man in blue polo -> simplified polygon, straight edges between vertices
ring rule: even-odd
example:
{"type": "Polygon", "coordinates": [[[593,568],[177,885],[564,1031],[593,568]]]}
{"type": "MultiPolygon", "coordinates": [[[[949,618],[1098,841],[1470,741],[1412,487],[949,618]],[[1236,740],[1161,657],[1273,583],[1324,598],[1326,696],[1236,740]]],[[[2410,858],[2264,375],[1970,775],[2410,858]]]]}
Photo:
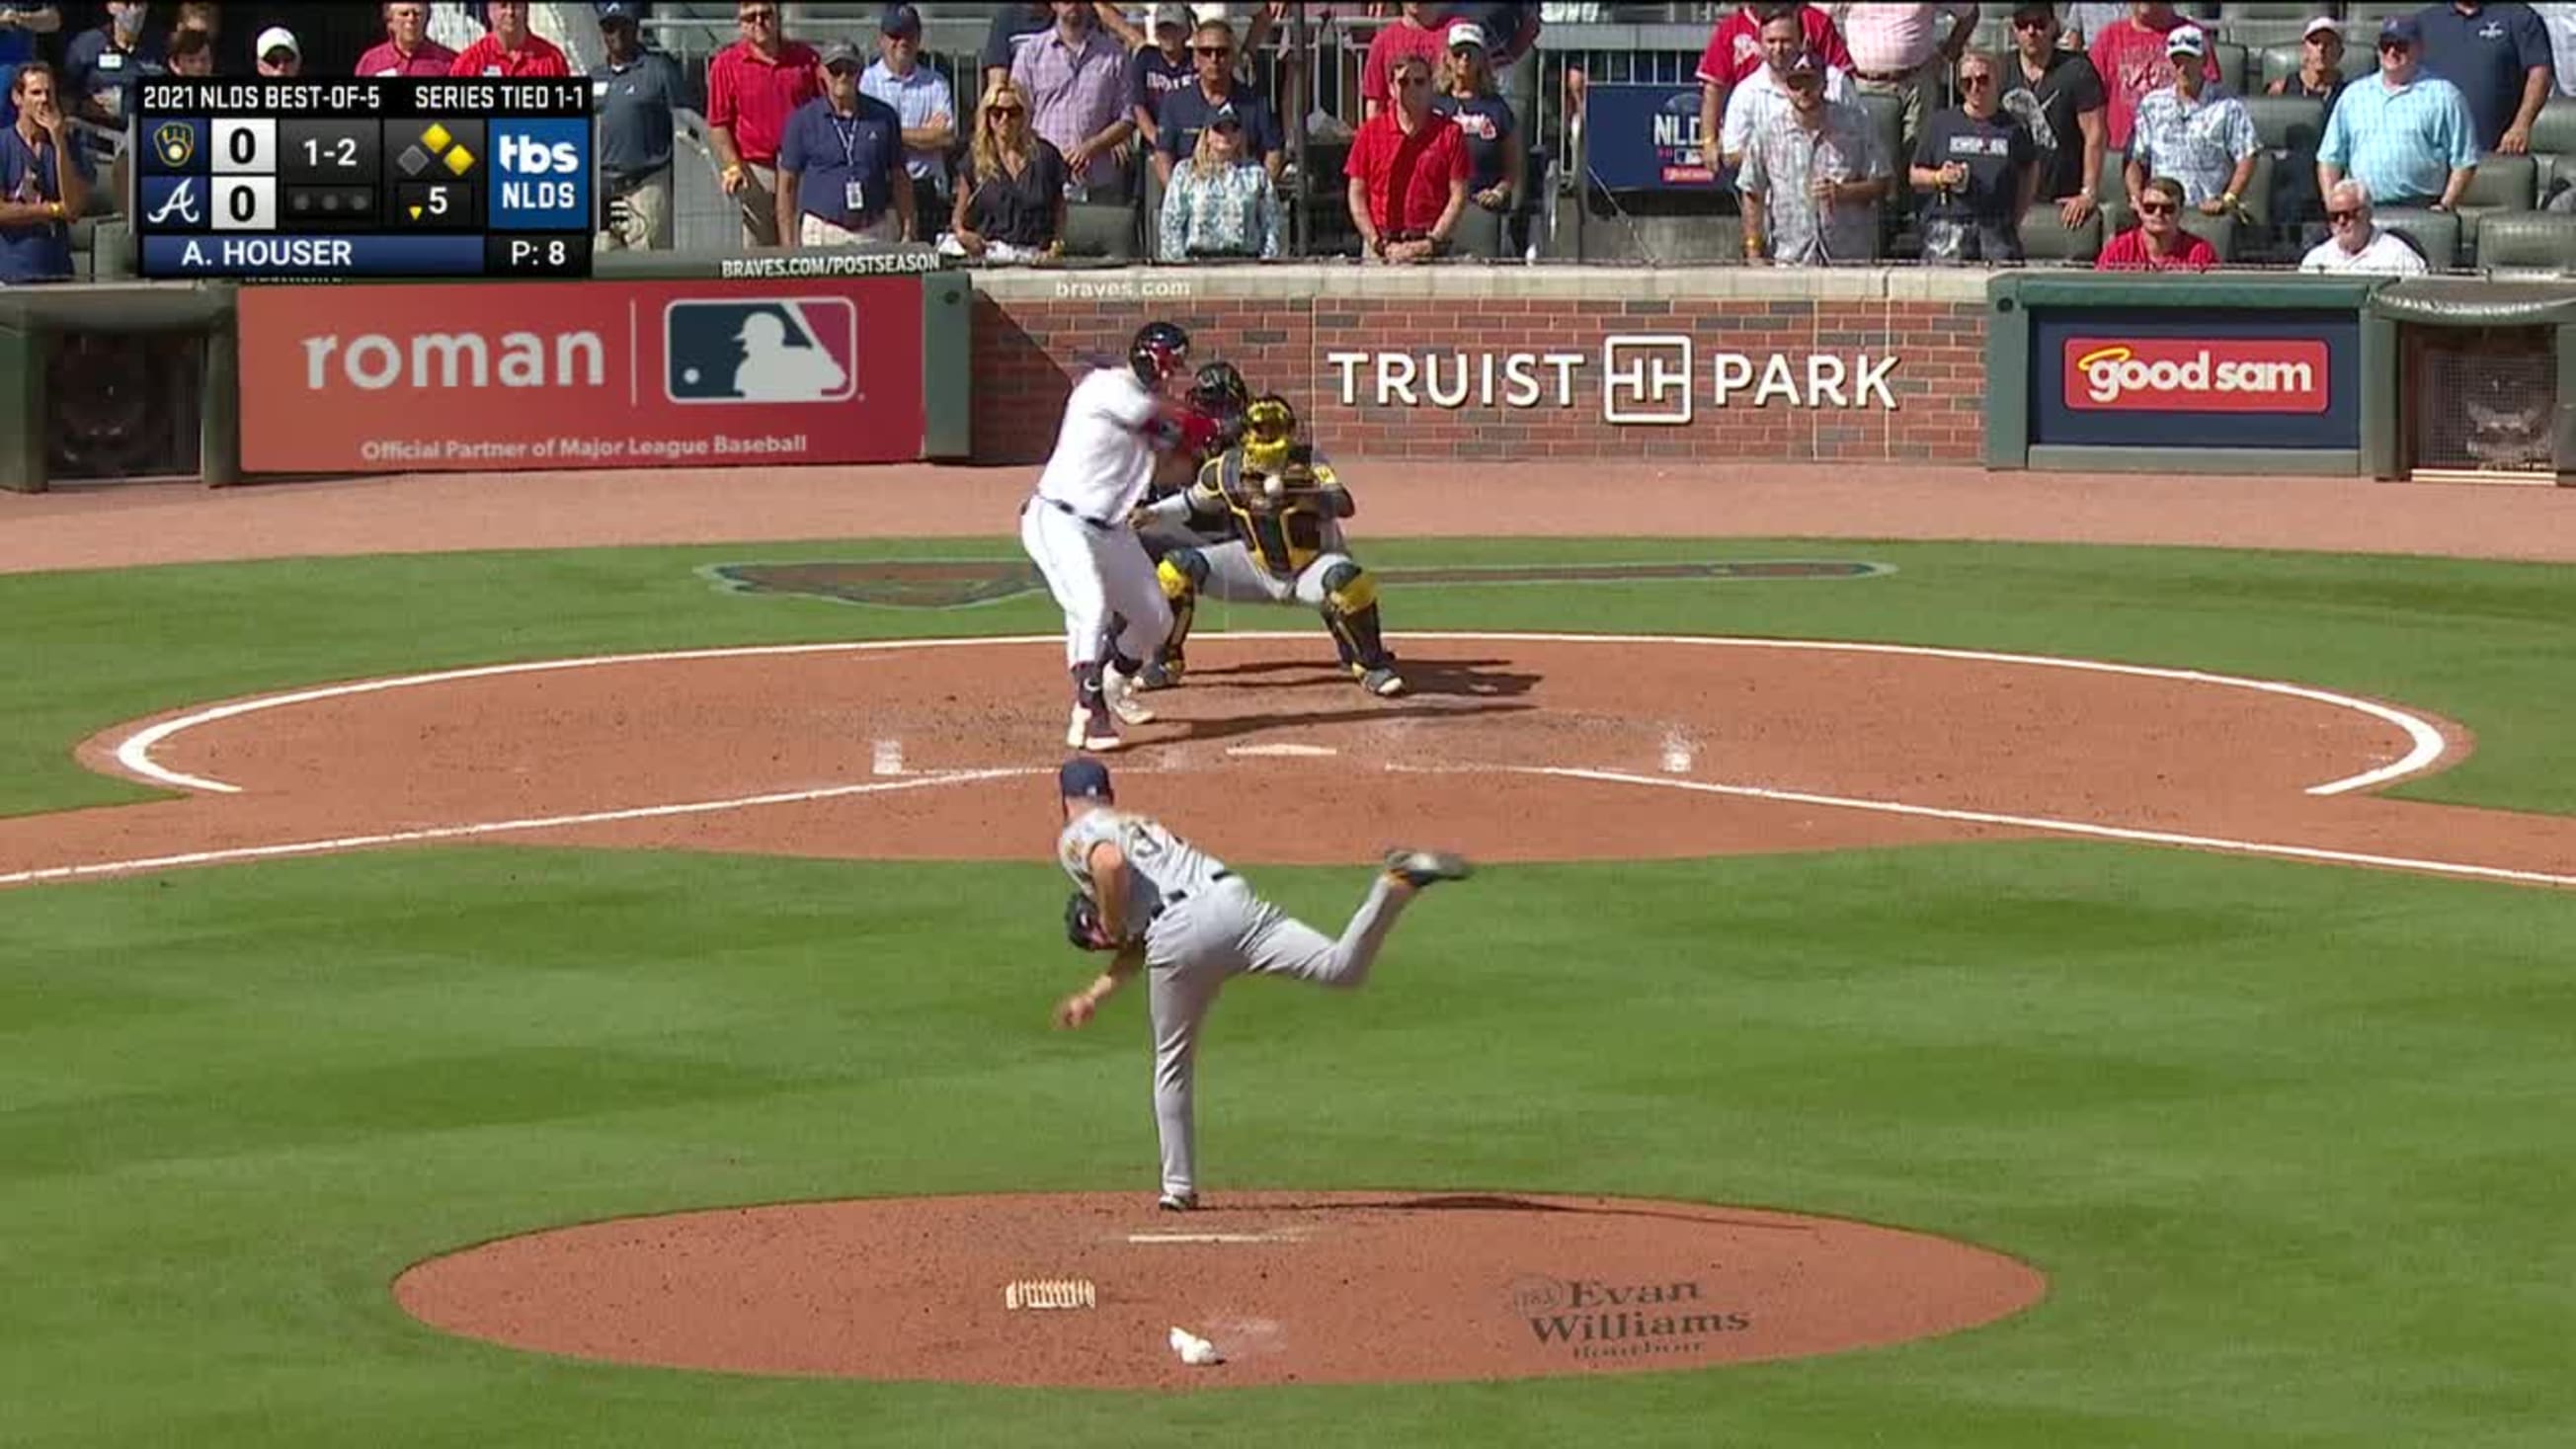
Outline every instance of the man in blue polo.
{"type": "Polygon", "coordinates": [[[595,241],[597,249],[669,250],[673,244],[675,111],[684,103],[684,82],[672,57],[642,43],[637,5],[628,0],[600,4],[598,14],[605,59],[590,72],[597,118],[596,165],[601,189],[603,226],[595,241]]]}
{"type": "Polygon", "coordinates": [[[843,40],[822,47],[823,93],[790,115],[781,137],[776,200],[780,238],[805,247],[849,245],[868,241],[892,243],[917,237],[914,192],[903,169],[900,116],[888,105],[859,91],[859,78],[865,63],[856,49],[843,40]]]}
{"type": "Polygon", "coordinates": [[[2440,212],[2454,208],[2472,180],[2480,151],[2469,106],[2457,85],[2422,70],[2423,30],[2416,16],[2392,16],[2383,21],[2378,40],[2379,75],[2347,85],[2332,110],[2318,151],[2318,192],[2328,195],[2347,174],[2359,179],[2378,202],[2392,206],[2428,206],[2440,212]]]}
{"type": "Polygon", "coordinates": [[[1207,19],[1194,30],[1191,47],[1196,70],[1195,82],[1164,95],[1159,118],[1161,134],[1153,163],[1167,185],[1173,168],[1194,153],[1199,137],[1219,108],[1230,105],[1243,126],[1245,153],[1259,160],[1277,182],[1286,158],[1279,125],[1269,105],[1235,75],[1237,44],[1231,24],[1221,19],[1207,19]]]}
{"type": "Polygon", "coordinates": [[[922,225],[925,235],[940,229],[936,219],[946,217],[949,180],[948,154],[957,136],[952,86],[936,67],[921,64],[922,18],[911,4],[893,4],[885,10],[879,21],[879,59],[861,75],[860,90],[893,108],[902,122],[906,169],[915,193],[916,215],[934,219],[922,225]]]}
{"type": "Polygon", "coordinates": [[[2474,137],[2481,149],[2513,154],[2528,153],[2531,127],[2554,86],[2554,58],[2546,25],[2528,4],[2458,0],[2428,6],[2414,16],[2422,28],[2424,68],[2461,89],[2475,123],[2474,137]]]}

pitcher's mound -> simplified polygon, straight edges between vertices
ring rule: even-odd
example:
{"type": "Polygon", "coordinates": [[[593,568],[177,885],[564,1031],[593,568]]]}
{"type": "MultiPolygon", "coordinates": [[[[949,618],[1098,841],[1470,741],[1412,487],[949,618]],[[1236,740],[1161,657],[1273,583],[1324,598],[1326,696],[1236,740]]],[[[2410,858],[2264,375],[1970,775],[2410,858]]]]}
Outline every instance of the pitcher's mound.
{"type": "Polygon", "coordinates": [[[2046,1282],[2034,1268],[1993,1251],[1914,1232],[1834,1219],[1672,1201],[1393,1192],[1229,1194],[1190,1214],[1160,1213],[1146,1194],[1023,1195],[861,1200],[720,1210],[591,1224],[503,1240],[418,1264],[394,1284],[399,1303],[433,1327],[528,1349],[665,1367],[868,1378],[1130,1388],[1500,1378],[1688,1368],[1888,1345],[1992,1322],[2038,1302],[2046,1282]],[[1006,1307],[1006,1288],[1031,1279],[1089,1284],[1088,1306],[1038,1310],[1006,1307]],[[1214,1342],[1224,1363],[1184,1367],[1167,1340],[1175,1325],[1214,1342]]]}

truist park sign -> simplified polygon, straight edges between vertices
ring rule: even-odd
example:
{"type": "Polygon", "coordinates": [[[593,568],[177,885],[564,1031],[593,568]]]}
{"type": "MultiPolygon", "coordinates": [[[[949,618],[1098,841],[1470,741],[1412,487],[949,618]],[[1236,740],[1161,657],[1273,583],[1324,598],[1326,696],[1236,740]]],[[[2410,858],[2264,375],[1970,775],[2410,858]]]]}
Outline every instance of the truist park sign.
{"type": "Polygon", "coordinates": [[[1327,351],[1324,356],[1334,395],[1343,406],[1360,408],[1523,409],[1597,407],[1602,421],[1614,425],[1685,425],[1703,409],[1766,408],[1896,411],[1898,402],[1889,384],[1901,361],[1895,354],[1704,351],[1692,335],[1605,336],[1596,350],[1476,351],[1327,351]]]}

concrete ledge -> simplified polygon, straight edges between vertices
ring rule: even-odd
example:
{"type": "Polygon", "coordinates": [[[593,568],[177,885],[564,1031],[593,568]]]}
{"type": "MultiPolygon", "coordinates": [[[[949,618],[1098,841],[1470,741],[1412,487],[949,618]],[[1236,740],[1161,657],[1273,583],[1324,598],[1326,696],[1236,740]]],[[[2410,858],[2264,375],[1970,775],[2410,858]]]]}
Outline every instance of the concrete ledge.
{"type": "Polygon", "coordinates": [[[1504,266],[1455,265],[1398,268],[1329,263],[1294,263],[1256,266],[1070,269],[998,268],[972,271],[974,289],[1001,302],[1162,300],[1175,302],[1280,298],[1473,301],[1496,298],[1617,301],[1734,298],[1768,301],[1919,302],[1984,304],[1990,271],[1918,267],[1809,269],[1726,265],[1645,269],[1560,265],[1504,266]]]}

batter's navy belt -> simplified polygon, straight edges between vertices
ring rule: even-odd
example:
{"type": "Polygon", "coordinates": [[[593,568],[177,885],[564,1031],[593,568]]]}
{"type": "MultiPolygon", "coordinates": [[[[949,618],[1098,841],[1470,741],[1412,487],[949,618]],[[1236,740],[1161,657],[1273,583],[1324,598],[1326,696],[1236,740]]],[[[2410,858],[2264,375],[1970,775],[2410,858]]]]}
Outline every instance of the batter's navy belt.
{"type": "MultiPolygon", "coordinates": [[[[1165,911],[1189,898],[1189,891],[1176,891],[1164,897],[1149,915],[1148,923],[1158,919],[1165,911]]],[[[1210,877],[1211,883],[1232,878],[1234,873],[1229,869],[1215,871],[1210,877]]]]}
{"type": "Polygon", "coordinates": [[[1081,522],[1098,531],[1107,532],[1113,527],[1110,523],[1084,515],[1063,502],[1040,494],[1033,497],[1032,502],[1041,503],[1081,522]]]}

